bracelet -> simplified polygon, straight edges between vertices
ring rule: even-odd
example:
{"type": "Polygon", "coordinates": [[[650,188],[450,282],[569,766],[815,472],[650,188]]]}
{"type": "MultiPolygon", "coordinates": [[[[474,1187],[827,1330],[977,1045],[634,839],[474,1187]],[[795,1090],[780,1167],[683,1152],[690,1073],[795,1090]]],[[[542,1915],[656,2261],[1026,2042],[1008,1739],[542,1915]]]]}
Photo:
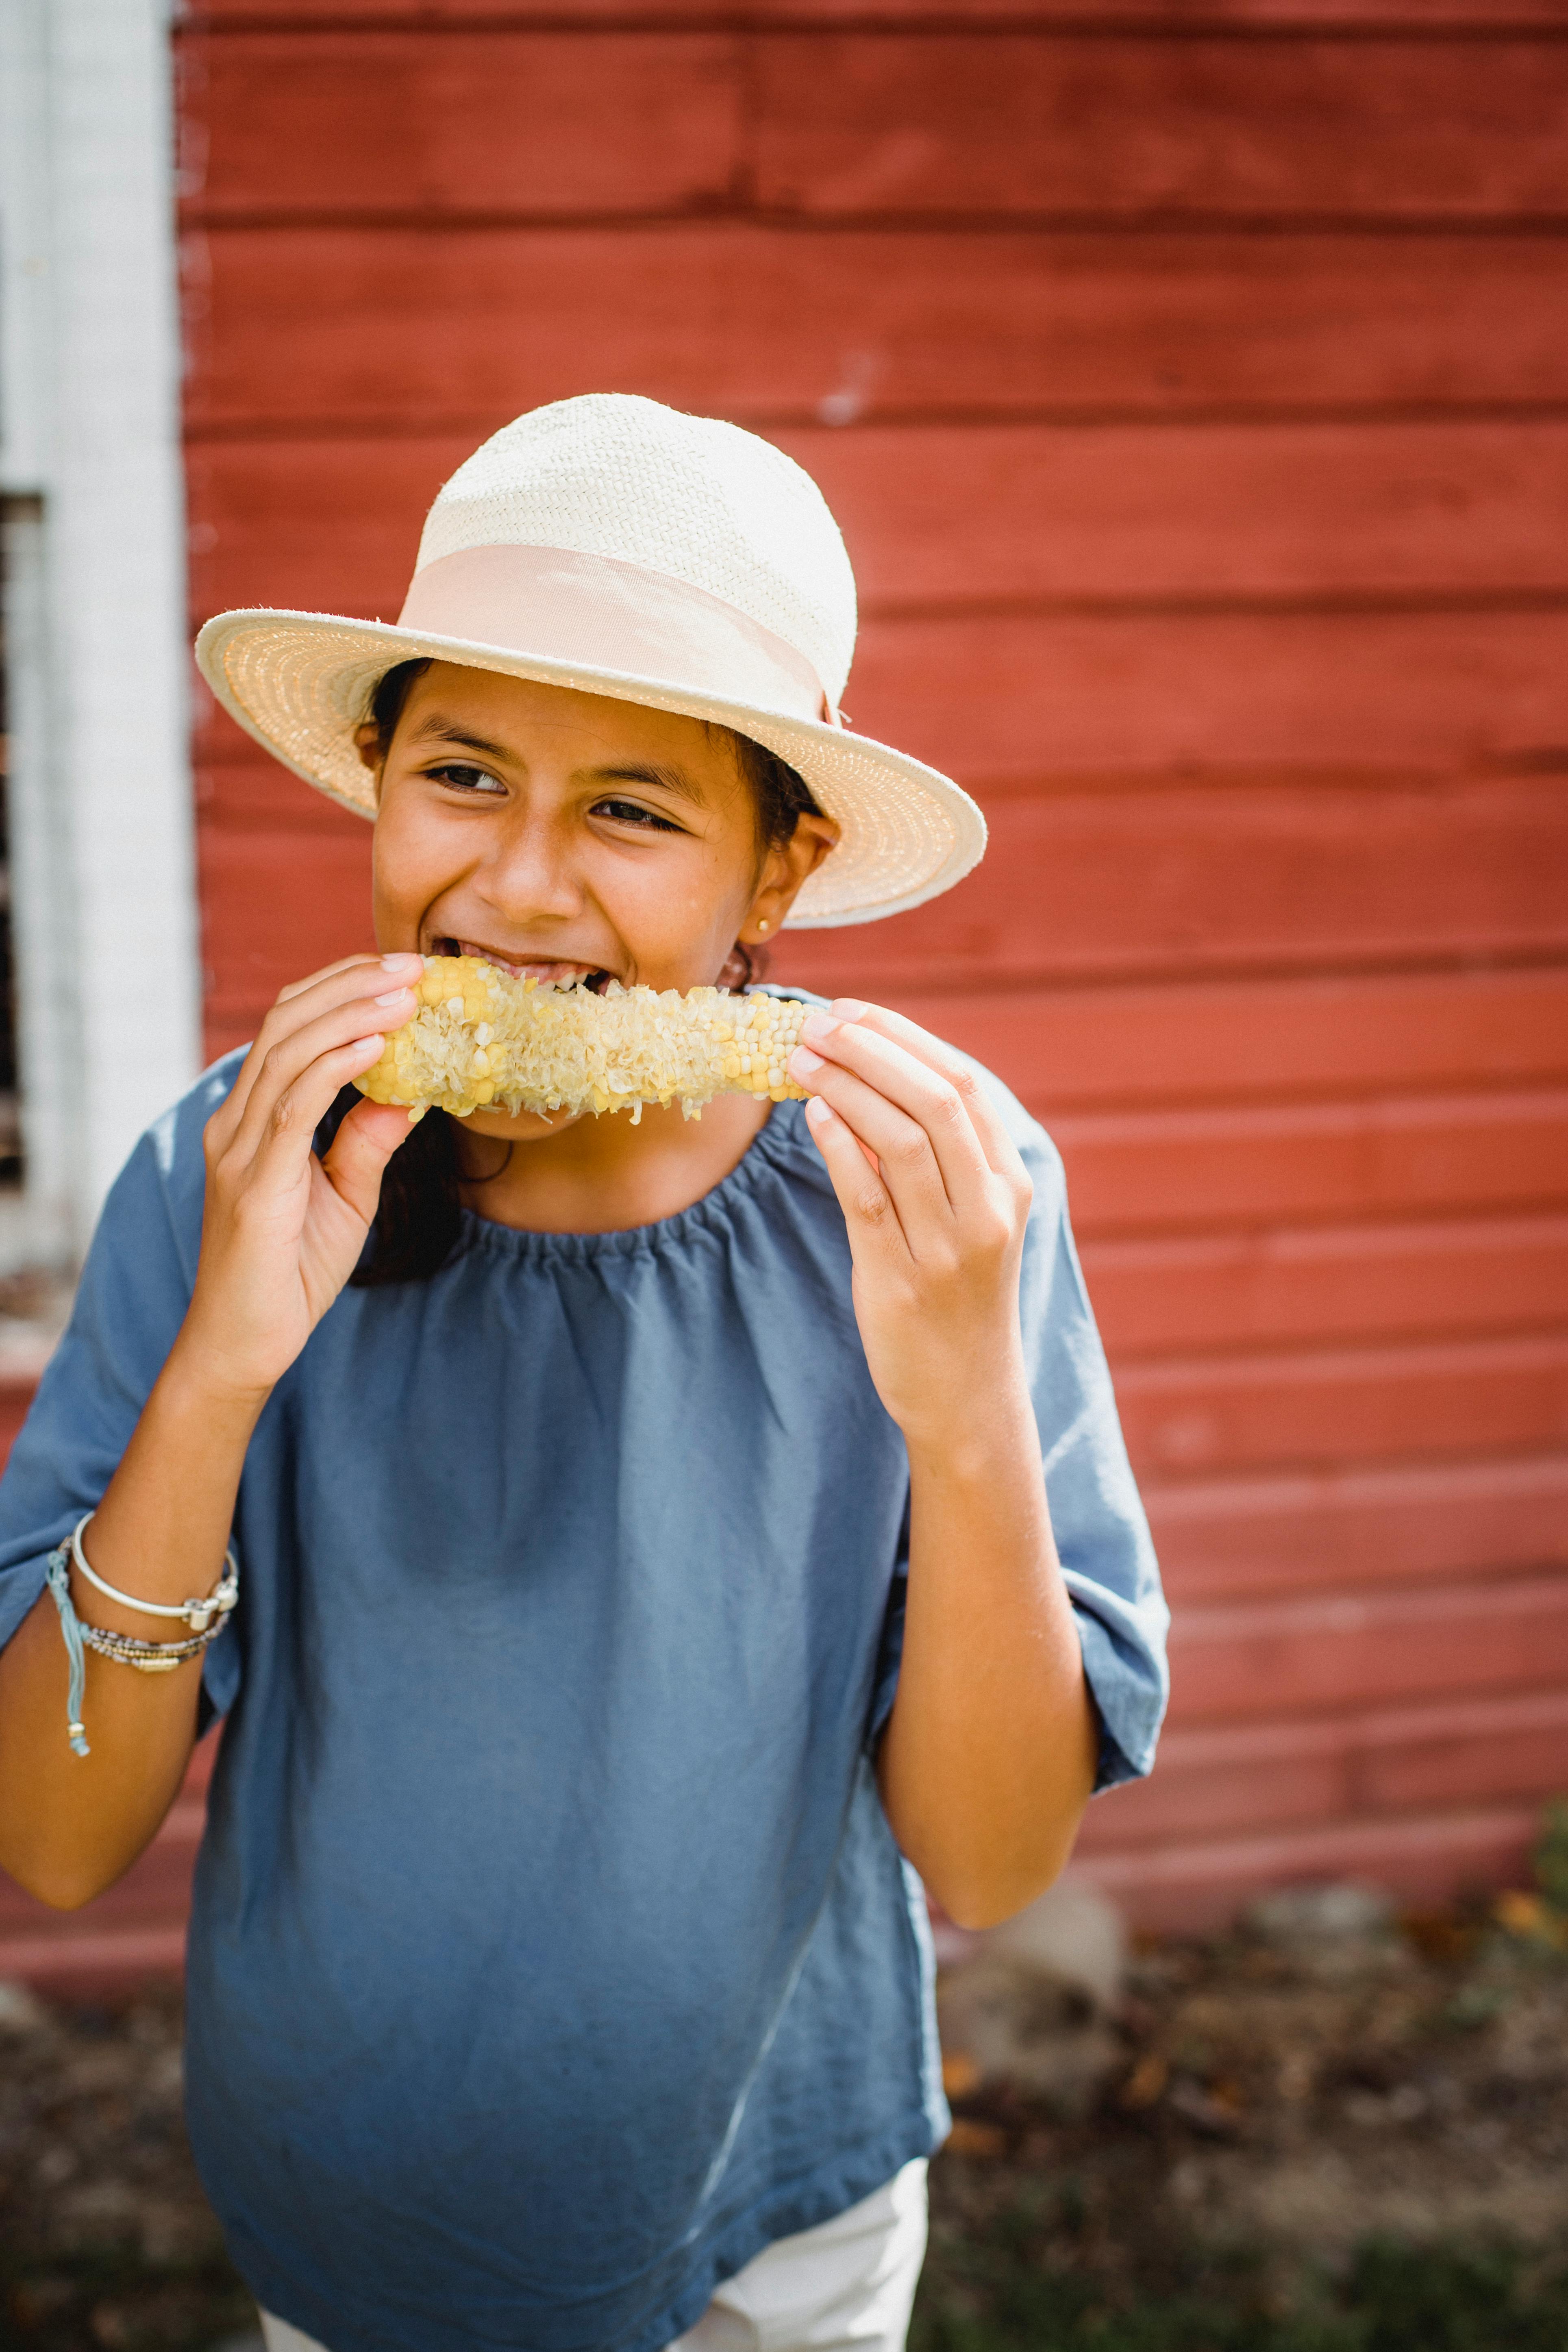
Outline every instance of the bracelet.
{"type": "Polygon", "coordinates": [[[171,1672],[186,1659],[200,1654],[221,1632],[226,1620],[221,1620],[206,1632],[182,1641],[164,1643],[147,1642],[79,1621],[84,1645],[105,1656],[145,1673],[171,1672]]]}
{"type": "MultiPolygon", "coordinates": [[[[57,1607],[68,1661],[68,1740],[73,1753],[85,1759],[90,1752],[82,1718],[85,1684],[85,1653],[88,1648],[143,1673],[165,1673],[205,1651],[225,1629],[238,1595],[238,1565],[231,1544],[226,1556],[226,1572],[218,1591],[229,1591],[227,1600],[215,1600],[216,1613],[203,1609],[203,1604],[185,1604],[204,1613],[202,1628],[185,1638],[166,1643],[147,1642],[83,1622],[76,1612],[70,1588],[70,1568],[73,1558],[81,1567],[79,1536],[84,1517],[72,1538],[47,1556],[46,1580],[57,1607]]],[[[155,1613],[184,1617],[186,1610],[159,1609],[155,1613]]],[[[127,1601],[126,1605],[139,1609],[142,1604],[127,1601]]]]}
{"type": "Polygon", "coordinates": [[[238,1595],[238,1566],[232,1544],[226,1549],[226,1570],[209,1595],[175,1605],[150,1603],[121,1591],[98,1575],[88,1563],[81,1544],[81,1534],[96,1513],[89,1511],[81,1517],[69,1538],[69,1549],[76,1566],[86,1580],[108,1598],[137,1612],[155,1617],[183,1620],[195,1634],[205,1631],[215,1615],[224,1616],[236,1606],[238,1595]]]}

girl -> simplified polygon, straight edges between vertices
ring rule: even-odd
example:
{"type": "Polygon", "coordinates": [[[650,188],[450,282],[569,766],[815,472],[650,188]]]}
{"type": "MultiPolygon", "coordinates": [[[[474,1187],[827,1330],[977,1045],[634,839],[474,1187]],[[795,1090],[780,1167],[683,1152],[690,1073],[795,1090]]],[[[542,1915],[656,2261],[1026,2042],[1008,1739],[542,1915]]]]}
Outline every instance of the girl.
{"type": "Polygon", "coordinates": [[[923,2243],[923,2161],[944,2133],[921,1881],[958,1921],[983,1927],[1025,1906],[1061,1868],[1090,1790],[1148,1769],[1163,1699],[1163,1605],[1047,1142],[1000,1086],[902,1017],[857,1002],[819,1008],[790,1066],[808,1102],[721,1097],[700,1118],[408,1118],[351,1090],[413,1009],[421,953],[461,951],[550,982],[751,985],[753,954],[784,923],[862,920],[931,897],[979,857],[979,812],[945,778],[848,732],[836,707],[855,635],[848,560],[815,486],[779,452],[732,427],[605,395],[525,415],[486,445],[439,495],[397,626],[269,612],[225,615],[202,635],[203,670],[238,719],[306,779],[374,818],[374,919],[380,947],[284,989],[251,1048],[219,1062],[138,1147],[106,1206],[72,1318],[0,1491],[0,1863],[47,1902],[79,1905],[118,1877],[154,1834],[207,1720],[225,1716],[190,1929],[188,2115],[198,2166],[274,2346],[340,2352],[618,2352],[901,2344],[923,2243]]]}

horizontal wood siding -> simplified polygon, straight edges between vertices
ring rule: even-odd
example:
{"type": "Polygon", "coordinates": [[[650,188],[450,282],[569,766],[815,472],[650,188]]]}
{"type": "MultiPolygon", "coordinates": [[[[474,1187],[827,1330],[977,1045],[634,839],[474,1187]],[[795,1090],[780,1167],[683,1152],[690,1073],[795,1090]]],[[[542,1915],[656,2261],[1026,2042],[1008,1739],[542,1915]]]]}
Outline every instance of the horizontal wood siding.
{"type": "MultiPolygon", "coordinates": [[[[1262,1876],[1358,1865],[1424,1889],[1513,1865],[1530,1804],[1568,1777],[1568,8],[1222,6],[650,5],[551,16],[525,6],[269,9],[226,0],[194,16],[182,40],[192,151],[190,458],[197,611],[248,601],[394,614],[425,504],[477,436],[532,403],[610,384],[735,417],[774,437],[823,482],[855,555],[865,621],[847,701],[857,725],[950,767],[984,800],[994,846],[974,879],[914,916],[789,943],[775,968],[817,985],[889,996],[996,1066],[1053,1129],[1177,1613],[1172,1746],[1153,1785],[1094,1809],[1083,1851],[1146,1918],[1214,1916],[1262,1876]]],[[[216,719],[199,732],[214,1042],[245,1034],[270,985],[363,937],[364,833],[275,773],[216,719]]]]}
{"type": "MultiPolygon", "coordinates": [[[[340,421],[353,433],[474,435],[517,408],[619,381],[680,405],[701,403],[763,428],[984,415],[987,428],[1020,416],[1088,424],[1213,415],[1264,423],[1375,410],[1385,425],[1495,406],[1518,419],[1568,394],[1568,333],[1555,241],[1537,235],[1408,228],[1395,237],[1310,230],[1275,236],[1223,230],[1046,231],[1017,223],[900,230],[725,215],[590,226],[289,223],[288,237],[233,220],[192,233],[186,330],[199,362],[186,413],[204,436],[305,433],[340,421]],[[449,336],[478,316],[487,323],[453,368],[449,336]],[[394,312],[406,331],[390,344],[379,329],[394,312]]],[[[1227,534],[1209,531],[1192,557],[1210,560],[1227,534]]]]}
{"type": "MultiPolygon", "coordinates": [[[[773,437],[817,478],[855,549],[861,604],[878,617],[1045,604],[1080,614],[1105,605],[1203,607],[1241,600],[1321,604],[1325,572],[1338,569],[1337,598],[1503,596],[1562,591],[1568,563],[1554,525],[1568,499],[1568,420],[1409,422],[1373,439],[1355,423],[1208,424],[999,422],[983,436],[961,422],[775,427],[773,437]],[[1236,518],[1222,535],[1212,529],[1216,514],[1236,518]]],[[[201,560],[204,597],[271,575],[294,596],[384,588],[387,604],[400,596],[407,563],[405,524],[388,494],[419,504],[463,456],[468,435],[409,436],[389,451],[346,434],[275,442],[259,458],[241,444],[215,439],[196,460],[205,495],[225,507],[231,527],[201,560]],[[323,542],[314,520],[323,494],[342,511],[346,536],[323,542]]]]}
{"type": "MultiPolygon", "coordinates": [[[[1117,33],[1247,34],[1290,38],[1328,31],[1347,38],[1370,39],[1408,32],[1545,31],[1568,29],[1568,0],[1501,0],[1494,20],[1481,18],[1476,0],[1096,0],[1092,7],[1084,0],[683,0],[679,21],[696,26],[716,23],[728,28],[772,26],[816,27],[874,23],[900,30],[936,26],[956,30],[1026,20],[1030,26],[1091,38],[1117,33]]],[[[305,16],[321,25],[435,26],[560,24],[562,0],[338,0],[306,10],[298,0],[205,0],[200,14],[205,24],[249,30],[295,25],[305,16]]],[[[573,21],[586,26],[603,23],[669,25],[673,12],[668,0],[574,0],[573,21]]]]}
{"type": "MultiPolygon", "coordinates": [[[[1053,1129],[1176,1612],[1173,1727],[1154,1781],[1092,1810],[1082,1862],[1148,1923],[1204,1924],[1279,1879],[1360,1872],[1429,1897],[1519,1868],[1537,1802],[1568,1777],[1568,4],[1458,0],[1164,0],[1091,10],[1058,0],[197,0],[179,31],[193,617],[237,603],[395,614],[428,499],[478,437],[535,403],[607,385],[731,416],[771,436],[817,475],[844,523],[863,590],[864,633],[847,698],[856,724],[951,768],[985,803],[994,847],[974,878],[914,916],[786,944],[779,976],[889,997],[994,1066],[1053,1129]]],[[[214,1050],[247,1035],[284,980],[367,940],[367,831],[271,766],[203,700],[196,721],[209,1032],[214,1050]]],[[[127,1940],[169,1937],[199,1809],[194,1798],[126,1887],[67,1930],[0,1911],[0,1934],[127,1940]]]]}

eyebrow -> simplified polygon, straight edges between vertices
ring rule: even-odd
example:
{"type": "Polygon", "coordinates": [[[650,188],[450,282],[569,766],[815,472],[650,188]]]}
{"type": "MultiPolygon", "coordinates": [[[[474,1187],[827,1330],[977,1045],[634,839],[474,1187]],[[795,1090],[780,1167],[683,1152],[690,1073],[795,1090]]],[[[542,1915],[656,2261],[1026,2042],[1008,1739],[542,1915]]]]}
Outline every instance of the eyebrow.
{"type": "Polygon", "coordinates": [[[456,723],[433,713],[416,730],[412,740],[416,742],[447,743],[475,751],[486,757],[516,763],[516,756],[507,746],[476,734],[456,723]]]}

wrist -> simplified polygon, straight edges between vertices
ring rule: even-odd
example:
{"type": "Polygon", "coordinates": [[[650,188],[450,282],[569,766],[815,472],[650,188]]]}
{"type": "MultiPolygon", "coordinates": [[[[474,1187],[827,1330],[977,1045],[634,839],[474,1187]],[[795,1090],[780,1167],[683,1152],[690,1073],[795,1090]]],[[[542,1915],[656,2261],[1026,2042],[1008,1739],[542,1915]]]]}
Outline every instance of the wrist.
{"type": "Polygon", "coordinates": [[[1032,1401],[1020,1367],[1016,1376],[971,1387],[962,1397],[951,1395],[937,1410],[900,1418],[913,1478],[976,1485],[988,1484],[1025,1465],[1036,1475],[1040,1467],[1039,1438],[1032,1401]]]}
{"type": "Polygon", "coordinates": [[[179,1416],[200,1415],[207,1425],[229,1426],[247,1436],[271,1393],[273,1382],[249,1380],[187,1324],[177,1337],[153,1391],[153,1397],[161,1411],[179,1416]]]}

